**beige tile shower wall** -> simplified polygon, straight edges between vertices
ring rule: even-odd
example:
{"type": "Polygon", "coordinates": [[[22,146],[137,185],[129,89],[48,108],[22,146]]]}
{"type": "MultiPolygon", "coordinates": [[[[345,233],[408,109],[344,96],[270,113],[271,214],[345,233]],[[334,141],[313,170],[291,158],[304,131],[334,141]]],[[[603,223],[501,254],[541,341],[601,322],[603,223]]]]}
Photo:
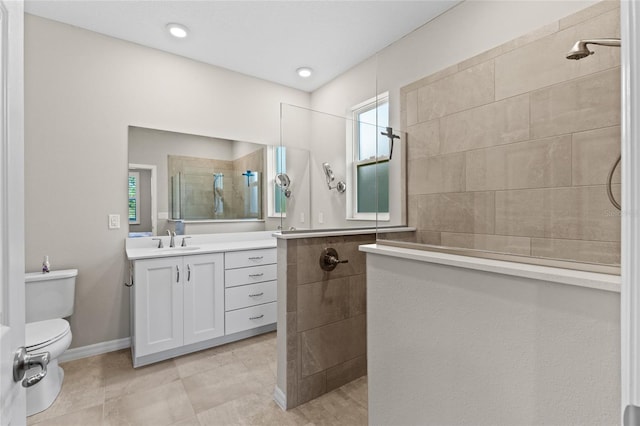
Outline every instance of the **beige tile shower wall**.
{"type": "MultiPolygon", "coordinates": [[[[596,54],[579,61],[566,60],[564,55],[578,39],[619,36],[619,3],[605,1],[522,37],[415,82],[400,90],[404,124],[408,134],[408,222],[417,228],[416,237],[419,243],[433,244],[596,263],[620,264],[620,215],[607,199],[606,177],[620,153],[620,52],[618,48],[594,47],[596,54]]],[[[617,169],[613,179],[613,194],[620,200],[620,173],[617,169]]]]}
{"type": "MultiPolygon", "coordinates": [[[[278,286],[279,323],[286,323],[286,330],[279,330],[281,342],[278,351],[286,354],[278,368],[278,385],[286,395],[287,408],[292,408],[326,393],[366,374],[366,256],[357,249],[359,245],[375,242],[375,235],[364,235],[278,240],[278,286]],[[340,264],[334,271],[326,272],[319,267],[319,260],[322,250],[328,247],[336,248],[340,258],[348,260],[347,264],[340,264]]],[[[399,238],[412,238],[411,233],[399,238]]]]}

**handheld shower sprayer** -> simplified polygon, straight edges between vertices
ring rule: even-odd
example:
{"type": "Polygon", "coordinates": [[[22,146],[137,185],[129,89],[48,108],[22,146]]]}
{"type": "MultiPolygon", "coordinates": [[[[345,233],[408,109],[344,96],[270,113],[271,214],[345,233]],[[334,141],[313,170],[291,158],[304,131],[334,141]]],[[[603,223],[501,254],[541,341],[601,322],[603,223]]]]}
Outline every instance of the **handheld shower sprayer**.
{"type": "Polygon", "coordinates": [[[276,185],[280,188],[281,188],[286,198],[290,198],[292,192],[290,188],[291,183],[291,179],[289,177],[286,173],[281,173],[276,175],[275,180],[276,185]]]}
{"type": "Polygon", "coordinates": [[[333,172],[329,163],[326,162],[322,164],[322,166],[325,174],[328,187],[330,190],[335,189],[340,193],[346,192],[346,183],[342,181],[338,181],[336,185],[334,186],[331,185],[335,178],[333,172]]]}

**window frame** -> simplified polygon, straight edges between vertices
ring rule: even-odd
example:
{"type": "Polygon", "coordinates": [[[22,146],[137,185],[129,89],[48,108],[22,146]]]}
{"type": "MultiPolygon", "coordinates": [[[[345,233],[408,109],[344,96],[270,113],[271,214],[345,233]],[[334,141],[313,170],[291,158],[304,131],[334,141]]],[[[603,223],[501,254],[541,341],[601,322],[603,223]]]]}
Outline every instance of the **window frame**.
{"type": "MultiPolygon", "coordinates": [[[[285,149],[285,162],[284,166],[285,170],[281,173],[286,173],[286,146],[279,145],[277,146],[267,146],[267,168],[268,172],[267,193],[267,213],[269,218],[286,218],[286,198],[285,201],[285,212],[276,212],[276,196],[277,186],[275,181],[276,177],[279,173],[277,165],[278,165],[278,161],[279,149],[285,149]]],[[[282,194],[283,198],[284,194],[282,194]]]]}
{"type": "MultiPolygon", "coordinates": [[[[129,216],[128,219],[128,225],[141,225],[140,216],[140,172],[135,172],[129,171],[128,190],[130,187],[130,179],[133,177],[135,180],[135,197],[133,197],[135,200],[135,206],[136,204],[135,211],[136,217],[133,222],[129,216]]],[[[128,197],[129,201],[133,198],[132,197],[128,197]]]]}
{"type": "MultiPolygon", "coordinates": [[[[358,212],[358,167],[386,161],[390,161],[388,155],[359,160],[360,139],[359,134],[359,125],[358,116],[368,111],[379,108],[379,106],[386,103],[389,104],[389,92],[385,92],[376,96],[354,106],[350,110],[350,119],[347,126],[347,142],[346,146],[347,154],[347,189],[348,193],[347,200],[347,215],[346,220],[379,221],[390,221],[390,212],[358,212]]],[[[376,114],[376,123],[368,123],[378,127],[377,122],[377,112],[376,114]]]]}

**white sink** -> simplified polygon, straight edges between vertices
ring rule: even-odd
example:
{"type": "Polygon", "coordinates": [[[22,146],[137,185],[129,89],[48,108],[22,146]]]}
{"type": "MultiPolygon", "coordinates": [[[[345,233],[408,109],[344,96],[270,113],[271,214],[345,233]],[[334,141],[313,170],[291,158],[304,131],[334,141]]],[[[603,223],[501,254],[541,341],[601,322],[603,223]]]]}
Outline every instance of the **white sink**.
{"type": "Polygon", "coordinates": [[[190,246],[186,247],[172,247],[156,249],[158,253],[167,254],[180,254],[191,251],[198,250],[201,248],[199,247],[190,246]]]}

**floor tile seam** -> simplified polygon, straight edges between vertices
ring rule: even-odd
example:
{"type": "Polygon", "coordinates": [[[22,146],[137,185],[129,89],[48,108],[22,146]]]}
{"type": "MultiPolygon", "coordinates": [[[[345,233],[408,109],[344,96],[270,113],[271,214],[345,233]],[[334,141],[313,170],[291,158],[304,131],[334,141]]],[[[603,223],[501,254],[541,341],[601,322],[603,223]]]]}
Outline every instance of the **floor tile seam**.
{"type": "MultiPolygon", "coordinates": [[[[91,406],[78,409],[74,410],[74,409],[67,411],[66,410],[59,414],[51,417],[45,417],[35,423],[29,423],[27,418],[27,424],[30,426],[37,426],[47,422],[50,422],[54,420],[70,414],[78,413],[78,412],[94,408],[100,406],[102,407],[103,411],[102,418],[104,422],[104,401],[103,403],[91,405],[91,406]]],[[[54,403],[55,405],[55,400],[54,403]]]]}
{"type": "Polygon", "coordinates": [[[195,408],[188,393],[185,390],[185,392],[193,410],[200,423],[199,416],[203,413],[208,411],[222,406],[252,395],[260,397],[265,395],[252,391],[245,393],[242,395],[232,399],[228,400],[216,405],[204,408],[199,411],[195,408]]]}
{"type": "MultiPolygon", "coordinates": [[[[181,375],[179,367],[177,367],[178,371],[178,375],[181,380],[184,379],[189,378],[197,374],[200,374],[207,373],[217,368],[221,368],[233,363],[234,362],[230,362],[228,363],[212,366],[209,368],[203,369],[199,369],[195,372],[192,373],[185,376],[181,375]]],[[[242,360],[237,357],[238,356],[233,355],[237,362],[243,363],[242,362],[242,360]]],[[[194,362],[201,362],[208,358],[204,358],[196,361],[194,362]]]]}
{"type": "MultiPolygon", "coordinates": [[[[118,393],[117,395],[113,397],[107,398],[106,393],[106,386],[103,405],[104,404],[121,398],[128,397],[141,393],[150,391],[149,387],[145,387],[135,390],[131,392],[118,393]]],[[[181,379],[178,374],[178,376],[169,381],[158,384],[153,385],[151,390],[156,389],[163,386],[168,386],[181,379]]]]}

